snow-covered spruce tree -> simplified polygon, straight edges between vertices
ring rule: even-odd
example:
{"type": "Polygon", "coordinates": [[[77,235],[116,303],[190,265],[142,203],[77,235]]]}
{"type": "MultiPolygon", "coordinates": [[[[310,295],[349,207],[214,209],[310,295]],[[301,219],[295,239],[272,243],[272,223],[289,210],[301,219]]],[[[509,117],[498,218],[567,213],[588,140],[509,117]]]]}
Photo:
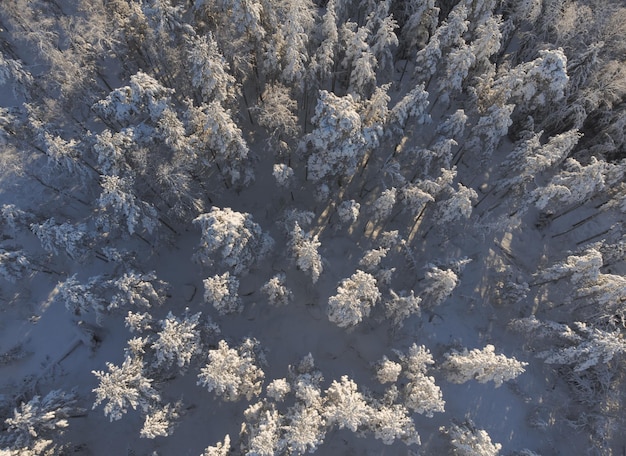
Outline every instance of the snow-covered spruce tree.
{"type": "Polygon", "coordinates": [[[439,305],[447,299],[452,293],[458,284],[458,275],[451,269],[441,269],[432,264],[426,265],[429,269],[425,275],[427,282],[427,284],[424,290],[422,302],[429,308],[433,308],[439,305]]]}
{"type": "Polygon", "coordinates": [[[393,325],[397,327],[401,327],[406,319],[414,315],[419,317],[421,313],[421,309],[420,305],[423,300],[419,297],[414,295],[414,291],[412,289],[410,292],[402,291],[398,294],[394,290],[390,290],[390,298],[384,301],[386,317],[390,319],[393,325]]]}
{"type": "Polygon", "coordinates": [[[492,380],[497,388],[504,382],[515,378],[525,371],[524,367],[529,363],[521,362],[514,358],[508,358],[504,355],[496,355],[494,345],[487,344],[483,349],[473,349],[469,352],[466,348],[461,352],[454,350],[445,354],[446,360],[442,363],[441,368],[444,372],[448,380],[454,383],[464,383],[470,380],[476,380],[480,383],[485,383],[492,380]]]}
{"type": "Polygon", "coordinates": [[[238,294],[239,282],[236,276],[231,276],[229,272],[208,278],[203,281],[205,290],[204,295],[205,302],[210,303],[217,310],[220,315],[223,315],[241,312],[244,309],[238,294]]]}
{"type": "Polygon", "coordinates": [[[93,408],[106,401],[104,408],[104,414],[109,417],[110,421],[121,419],[129,408],[138,409],[145,413],[149,411],[151,406],[160,401],[160,394],[152,387],[152,380],[145,377],[143,361],[141,357],[128,354],[120,367],[108,362],[106,364],[108,372],[100,371],[91,371],[99,379],[99,385],[92,391],[96,393],[96,399],[93,408]]]}
{"type": "Polygon", "coordinates": [[[0,277],[12,283],[14,283],[23,277],[25,273],[32,269],[31,263],[29,261],[22,250],[6,250],[2,247],[0,247],[0,277]]]}
{"type": "Polygon", "coordinates": [[[31,454],[48,454],[43,450],[52,451],[58,438],[69,425],[67,418],[84,413],[84,411],[75,406],[77,399],[75,394],[64,392],[60,390],[53,390],[43,397],[35,396],[27,402],[22,402],[19,407],[14,409],[13,416],[6,419],[4,423],[6,426],[0,440],[0,454],[14,455],[31,454]],[[33,453],[27,453],[27,449],[33,453]]]}
{"type": "Polygon", "coordinates": [[[150,204],[137,198],[134,193],[133,186],[133,179],[129,177],[123,178],[116,176],[102,176],[101,178],[102,192],[97,201],[98,212],[96,221],[98,226],[106,233],[116,232],[120,225],[126,225],[127,232],[131,235],[140,227],[151,233],[157,227],[158,217],[156,209],[150,204]]]}
{"type": "Polygon", "coordinates": [[[337,290],[337,294],[329,298],[327,314],[330,321],[344,328],[356,325],[369,315],[371,309],[382,297],[377,285],[377,281],[371,274],[358,270],[349,278],[342,280],[337,290]]]}
{"type": "Polygon", "coordinates": [[[155,365],[169,367],[175,362],[179,368],[183,369],[190,364],[192,358],[201,351],[200,332],[198,326],[201,312],[191,315],[185,315],[182,319],[174,316],[170,310],[164,320],[159,321],[161,328],[151,346],[155,353],[155,365]]]}
{"type": "Polygon", "coordinates": [[[258,366],[259,360],[257,340],[247,338],[236,348],[230,348],[226,341],[220,340],[217,348],[209,351],[207,364],[199,371],[197,384],[206,387],[208,391],[212,391],[224,401],[236,401],[245,397],[248,401],[261,393],[264,372],[258,366]]]}
{"type": "Polygon", "coordinates": [[[485,430],[477,429],[470,420],[460,425],[454,424],[447,428],[443,427],[439,429],[449,436],[454,456],[498,456],[502,447],[500,443],[492,443],[491,438],[485,430]]]}
{"type": "Polygon", "coordinates": [[[236,274],[247,272],[256,261],[263,258],[269,251],[273,245],[272,237],[262,231],[260,226],[254,222],[251,215],[247,213],[236,212],[229,208],[221,209],[213,206],[210,211],[199,216],[193,220],[194,224],[199,225],[202,231],[200,245],[194,256],[195,260],[205,265],[212,265],[216,256],[221,258],[216,262],[222,266],[229,268],[236,274]]]}
{"type": "Polygon", "coordinates": [[[272,277],[268,282],[264,284],[261,290],[268,298],[269,303],[274,306],[280,306],[288,304],[291,301],[293,293],[285,286],[286,276],[284,273],[280,273],[272,277]]]}
{"type": "Polygon", "coordinates": [[[321,244],[318,239],[318,236],[311,233],[305,233],[300,227],[297,221],[296,221],[290,234],[289,247],[295,260],[298,269],[308,273],[315,284],[323,270],[322,259],[318,251],[321,244]]]}
{"type": "Polygon", "coordinates": [[[31,224],[31,230],[39,239],[44,250],[58,256],[59,250],[63,250],[71,259],[80,260],[86,252],[88,236],[87,229],[87,225],[83,223],[75,224],[67,222],[58,225],[53,217],[40,224],[38,223],[31,224]]]}
{"type": "Polygon", "coordinates": [[[406,354],[400,351],[395,351],[401,361],[404,375],[408,381],[404,386],[402,390],[405,405],[410,409],[427,417],[432,417],[435,412],[444,412],[445,402],[440,388],[436,385],[433,377],[426,374],[429,367],[434,364],[434,360],[429,350],[424,346],[418,346],[414,342],[406,354]]]}

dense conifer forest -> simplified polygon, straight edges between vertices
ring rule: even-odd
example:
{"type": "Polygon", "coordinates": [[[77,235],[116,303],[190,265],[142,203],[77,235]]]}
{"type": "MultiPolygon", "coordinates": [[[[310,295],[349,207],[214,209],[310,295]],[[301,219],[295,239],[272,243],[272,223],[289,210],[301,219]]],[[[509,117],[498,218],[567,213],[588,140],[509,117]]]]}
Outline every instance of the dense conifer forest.
{"type": "Polygon", "coordinates": [[[626,227],[626,5],[618,0],[6,0],[0,8],[0,456],[103,455],[391,455],[526,456],[566,454],[615,456],[626,455],[626,227]]]}

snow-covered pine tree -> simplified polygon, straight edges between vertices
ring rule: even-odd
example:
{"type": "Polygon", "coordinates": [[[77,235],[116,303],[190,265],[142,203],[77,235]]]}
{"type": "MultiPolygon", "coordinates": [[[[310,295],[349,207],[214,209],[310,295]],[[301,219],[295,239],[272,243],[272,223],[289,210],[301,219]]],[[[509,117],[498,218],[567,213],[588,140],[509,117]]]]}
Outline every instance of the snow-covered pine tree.
{"type": "Polygon", "coordinates": [[[380,384],[389,383],[395,383],[398,379],[402,371],[402,366],[398,363],[395,362],[388,359],[387,356],[383,356],[383,357],[376,365],[376,377],[380,384]]]}
{"type": "Polygon", "coordinates": [[[391,299],[384,300],[386,318],[390,319],[393,325],[399,327],[403,325],[404,320],[414,315],[419,317],[421,313],[421,309],[420,305],[423,299],[414,295],[413,289],[409,292],[405,291],[401,291],[399,294],[392,290],[390,290],[391,299]]]}
{"type": "Polygon", "coordinates": [[[337,290],[337,294],[329,298],[328,307],[328,317],[330,321],[341,327],[348,327],[356,325],[369,315],[371,309],[382,297],[377,285],[377,281],[372,275],[362,271],[358,270],[349,278],[342,280],[337,290]]]}
{"type": "Polygon", "coordinates": [[[447,299],[452,293],[458,284],[458,275],[451,269],[442,269],[432,264],[426,265],[429,268],[425,275],[427,282],[424,292],[422,302],[430,308],[433,308],[439,305],[447,299]]]}
{"type": "Polygon", "coordinates": [[[461,43],[463,36],[468,29],[469,21],[467,21],[468,14],[468,10],[463,1],[459,2],[452,10],[444,22],[439,25],[430,39],[426,47],[417,53],[415,70],[420,82],[425,82],[425,87],[428,88],[428,83],[432,77],[437,72],[437,68],[443,52],[447,53],[453,48],[461,43]]]}
{"type": "Polygon", "coordinates": [[[114,122],[123,127],[130,125],[134,120],[139,118],[143,115],[147,114],[152,122],[156,123],[165,109],[170,103],[170,98],[175,90],[165,87],[152,77],[140,71],[130,77],[129,85],[114,90],[104,99],[96,103],[92,109],[103,118],[110,122],[114,122]]]}
{"type": "Polygon", "coordinates": [[[312,132],[306,135],[301,146],[312,150],[307,159],[307,175],[310,180],[318,181],[331,176],[348,177],[354,174],[358,164],[364,155],[367,147],[367,142],[363,132],[363,128],[358,105],[350,94],[340,97],[321,89],[318,101],[312,121],[314,128],[312,132]]]}
{"type": "Polygon", "coordinates": [[[210,446],[205,449],[201,456],[228,456],[231,452],[231,444],[229,435],[227,434],[222,442],[218,442],[215,446],[210,446]]]}
{"type": "Polygon", "coordinates": [[[485,383],[492,380],[497,388],[504,382],[515,378],[525,371],[524,367],[529,363],[521,362],[514,358],[508,358],[504,355],[496,355],[494,345],[488,344],[482,349],[473,349],[469,352],[466,348],[461,352],[454,350],[445,354],[446,360],[442,363],[441,368],[445,373],[448,380],[454,383],[464,383],[470,380],[476,380],[480,383],[485,383]]]}
{"type": "Polygon", "coordinates": [[[286,12],[284,19],[279,25],[279,33],[282,35],[281,40],[284,44],[284,52],[282,56],[282,69],[280,77],[284,83],[296,89],[301,93],[304,89],[304,82],[306,78],[307,69],[307,65],[310,59],[308,50],[311,33],[315,24],[314,3],[310,0],[291,0],[285,3],[286,12]]]}
{"type": "Polygon", "coordinates": [[[244,412],[244,416],[247,422],[242,426],[241,436],[243,437],[241,446],[246,454],[252,454],[261,456],[279,454],[285,451],[286,447],[281,439],[284,425],[284,417],[276,408],[274,404],[270,402],[261,401],[250,405],[244,412]]]}
{"type": "Polygon", "coordinates": [[[258,366],[259,358],[257,353],[259,348],[257,340],[246,338],[237,348],[230,348],[226,341],[220,340],[216,349],[209,350],[207,364],[199,371],[197,384],[206,387],[208,391],[212,391],[224,401],[236,401],[245,397],[248,401],[261,393],[262,383],[265,374],[258,366]]]}
{"type": "Polygon", "coordinates": [[[223,274],[204,279],[203,283],[205,288],[204,297],[205,302],[212,304],[220,315],[224,315],[234,313],[239,313],[244,309],[238,294],[239,281],[235,276],[231,276],[228,271],[223,274]]]}
{"type": "Polygon", "coordinates": [[[160,401],[160,394],[152,387],[152,380],[145,376],[143,361],[139,356],[127,355],[121,366],[116,366],[108,362],[106,364],[108,372],[100,371],[91,371],[99,379],[99,386],[92,390],[97,395],[93,406],[94,410],[101,403],[106,401],[104,408],[104,414],[109,417],[110,421],[121,419],[129,408],[138,409],[144,413],[149,411],[151,406],[160,401]]]}
{"type": "Polygon", "coordinates": [[[389,114],[389,123],[392,130],[397,134],[402,134],[410,118],[415,118],[415,122],[419,125],[431,122],[430,116],[426,111],[429,104],[428,98],[429,94],[424,90],[424,84],[419,84],[403,97],[391,110],[389,114]]]}
{"type": "Polygon", "coordinates": [[[59,437],[69,425],[67,418],[85,412],[76,406],[77,398],[75,394],[57,390],[53,390],[44,396],[35,396],[27,402],[21,402],[20,407],[13,410],[13,416],[8,418],[4,422],[5,426],[3,434],[0,438],[0,452],[9,455],[34,454],[52,454],[55,450],[54,446],[59,437]],[[26,452],[29,450],[33,451],[33,453],[26,452]]]}
{"type": "Polygon", "coordinates": [[[278,185],[282,187],[289,187],[294,177],[294,169],[285,164],[273,164],[273,175],[278,185]]]}
{"type": "Polygon", "coordinates": [[[619,331],[606,331],[581,322],[575,322],[571,325],[557,323],[549,320],[541,321],[534,316],[513,320],[509,326],[516,331],[527,334],[533,337],[532,341],[536,344],[537,357],[544,359],[544,363],[567,365],[571,367],[574,373],[583,372],[589,369],[598,369],[600,364],[609,364],[615,356],[623,356],[626,352],[626,343],[619,331]],[[547,343],[552,344],[552,348],[545,349],[547,343]]]}
{"type": "Polygon", "coordinates": [[[498,456],[503,446],[499,443],[493,443],[490,437],[486,431],[481,429],[477,429],[470,419],[461,425],[455,424],[447,428],[443,427],[439,429],[449,436],[451,445],[455,456],[498,456]]]}
{"type": "Polygon", "coordinates": [[[545,144],[541,145],[540,140],[543,132],[536,133],[529,138],[520,140],[502,166],[508,176],[497,185],[497,189],[521,185],[532,180],[541,173],[563,162],[583,135],[576,130],[572,130],[549,138],[545,144]]]}
{"type": "Polygon", "coordinates": [[[156,209],[150,204],[137,198],[134,193],[133,186],[133,179],[129,177],[108,176],[104,174],[101,178],[102,191],[97,201],[98,212],[97,219],[98,226],[106,233],[116,232],[117,227],[125,224],[128,234],[132,235],[140,227],[151,233],[157,227],[158,217],[156,209]]]}
{"type": "Polygon", "coordinates": [[[371,14],[367,17],[367,25],[371,32],[371,50],[378,64],[379,73],[388,70],[392,70],[394,61],[393,52],[398,45],[399,41],[395,31],[399,26],[391,13],[390,15],[391,0],[386,0],[379,3],[371,14]]]}
{"type": "Polygon", "coordinates": [[[579,204],[585,201],[591,196],[603,190],[605,186],[605,176],[607,171],[608,165],[604,160],[600,160],[592,156],[588,165],[583,166],[575,158],[568,158],[564,164],[564,170],[552,178],[548,185],[542,188],[538,188],[535,192],[538,198],[535,204],[540,210],[553,213],[560,207],[579,204]]]}
{"type": "Polygon", "coordinates": [[[403,2],[403,14],[404,18],[399,17],[398,20],[403,21],[400,34],[400,45],[404,47],[405,52],[411,52],[415,49],[420,49],[434,31],[438,23],[438,19],[440,10],[435,4],[435,0],[410,0],[403,2]]]}
{"type": "Polygon", "coordinates": [[[222,173],[229,178],[231,184],[240,183],[246,185],[252,181],[254,177],[252,169],[247,164],[249,149],[242,132],[232,118],[230,111],[226,110],[220,102],[213,101],[199,108],[204,116],[201,127],[201,133],[198,137],[200,145],[207,148],[211,154],[210,158],[202,158],[206,165],[211,166],[213,159],[220,168],[222,173]]]}
{"type": "Polygon", "coordinates": [[[328,426],[336,427],[339,429],[347,428],[353,432],[357,432],[361,428],[367,424],[371,412],[364,395],[359,391],[356,383],[347,376],[343,375],[338,383],[335,379],[325,392],[325,397],[323,411],[323,415],[328,426]]]}
{"type": "Polygon", "coordinates": [[[427,417],[432,417],[435,412],[444,412],[445,402],[440,388],[436,385],[433,377],[427,375],[428,367],[434,364],[434,360],[429,350],[424,346],[417,346],[417,344],[412,344],[407,353],[395,350],[395,352],[400,359],[403,368],[402,372],[408,381],[404,386],[402,390],[405,405],[410,409],[417,413],[425,415],[427,417]]]}
{"type": "Polygon", "coordinates": [[[476,191],[463,185],[458,183],[458,191],[453,191],[451,197],[440,202],[437,207],[436,223],[441,226],[445,226],[451,223],[456,222],[462,218],[467,219],[471,216],[473,208],[473,204],[478,198],[476,191]]]}
{"type": "Polygon", "coordinates": [[[285,286],[286,276],[284,273],[279,273],[273,277],[261,288],[261,292],[267,295],[270,304],[274,306],[280,306],[288,304],[292,298],[292,292],[285,286]]]}
{"type": "Polygon", "coordinates": [[[31,263],[29,261],[22,250],[7,250],[0,246],[0,277],[12,283],[14,283],[23,277],[25,273],[32,269],[31,263]]]}
{"type": "Polygon", "coordinates": [[[150,409],[146,414],[143,426],[140,432],[140,437],[143,438],[155,439],[157,437],[166,437],[172,435],[173,432],[178,420],[180,419],[181,415],[182,402],[178,402],[174,404],[159,405],[150,409]]]}
{"type": "Polygon", "coordinates": [[[77,177],[85,182],[90,175],[89,170],[85,164],[81,160],[80,143],[74,139],[65,140],[59,136],[52,135],[48,132],[44,131],[41,140],[43,143],[43,148],[48,158],[48,162],[52,165],[61,169],[61,170],[77,177]]]}
{"type": "Polygon", "coordinates": [[[541,282],[545,282],[556,281],[565,277],[569,277],[572,284],[578,287],[582,287],[596,283],[600,275],[600,269],[603,265],[603,258],[601,252],[594,248],[590,248],[577,255],[570,255],[565,260],[537,272],[537,276],[541,282]]]}
{"type": "MultiPolygon", "coordinates": [[[[175,362],[179,368],[183,369],[190,364],[192,358],[201,351],[200,333],[198,326],[201,312],[191,315],[187,314],[180,318],[174,316],[170,310],[165,319],[159,321],[161,328],[151,346],[155,353],[155,365],[169,367],[175,362]]],[[[158,416],[162,416],[161,411],[158,416]]]]}
{"type": "Polygon", "coordinates": [[[58,284],[56,288],[56,294],[55,299],[60,301],[65,305],[66,309],[75,315],[82,315],[94,311],[97,323],[101,323],[103,317],[108,308],[109,303],[105,294],[106,284],[101,275],[94,276],[90,278],[86,284],[79,283],[76,273],[58,284]]]}
{"type": "Polygon", "coordinates": [[[368,98],[376,86],[376,70],[378,63],[369,45],[369,39],[371,31],[366,25],[359,27],[355,22],[349,21],[342,25],[340,32],[344,46],[345,51],[342,66],[349,75],[348,83],[349,91],[355,98],[368,98]]]}
{"type": "Polygon", "coordinates": [[[494,104],[488,108],[486,114],[480,117],[472,130],[474,134],[467,140],[467,148],[480,154],[482,160],[488,160],[500,144],[501,138],[507,134],[509,128],[512,124],[511,115],[515,107],[512,103],[502,106],[494,104]]]}
{"type": "Polygon", "coordinates": [[[392,386],[385,394],[382,398],[368,398],[370,409],[370,416],[366,425],[366,430],[373,433],[375,439],[380,439],[384,445],[392,445],[396,440],[400,440],[408,446],[421,443],[419,435],[415,428],[415,424],[411,417],[411,413],[405,405],[395,402],[398,397],[398,392],[396,387],[392,386]]]}
{"type": "Polygon", "coordinates": [[[326,6],[326,10],[319,26],[319,34],[321,37],[321,43],[313,55],[309,67],[311,73],[316,76],[317,86],[320,87],[333,73],[335,65],[335,60],[338,52],[339,42],[339,33],[337,25],[336,7],[335,6],[336,0],[329,0],[326,6]]]}
{"type": "Polygon", "coordinates": [[[348,200],[340,203],[337,207],[337,213],[341,222],[344,224],[351,224],[356,222],[359,216],[360,208],[360,204],[354,200],[348,200]]]}
{"type": "Polygon", "coordinates": [[[67,222],[58,225],[53,217],[46,220],[42,223],[34,223],[30,225],[31,230],[39,239],[44,250],[57,256],[60,250],[64,251],[72,259],[79,261],[86,253],[88,245],[88,234],[87,225],[83,223],[75,224],[67,222]]]}
{"type": "Polygon", "coordinates": [[[448,55],[445,62],[445,68],[443,77],[439,80],[438,89],[440,94],[439,98],[443,103],[448,104],[451,97],[461,91],[463,83],[468,76],[470,69],[476,64],[476,56],[472,47],[462,42],[459,46],[452,50],[448,55]]]}
{"type": "Polygon", "coordinates": [[[106,286],[112,289],[113,294],[110,300],[109,309],[113,309],[130,305],[137,307],[148,308],[162,304],[166,298],[166,293],[167,283],[159,280],[153,271],[145,274],[130,270],[126,272],[116,279],[110,280],[105,283],[106,286]]]}
{"type": "Polygon", "coordinates": [[[554,49],[552,50],[539,50],[539,56],[535,60],[521,64],[507,71],[503,71],[493,79],[485,78],[485,84],[479,88],[479,96],[483,99],[482,104],[488,106],[495,104],[514,103],[518,109],[525,112],[532,111],[549,103],[562,99],[569,80],[567,73],[567,59],[562,49],[554,49]]]}
{"type": "Polygon", "coordinates": [[[396,196],[397,192],[395,186],[390,188],[382,191],[380,196],[375,200],[372,206],[372,221],[376,223],[377,222],[381,222],[390,215],[396,202],[396,196]]]}
{"type": "Polygon", "coordinates": [[[318,251],[321,244],[317,236],[310,233],[306,233],[302,230],[296,221],[290,234],[289,246],[298,268],[299,269],[309,274],[315,284],[323,270],[322,258],[318,251]]]}
{"type": "Polygon", "coordinates": [[[212,265],[216,256],[220,257],[217,263],[230,269],[236,274],[247,272],[256,261],[263,258],[269,251],[273,245],[273,240],[268,234],[263,232],[260,226],[254,222],[250,214],[237,212],[229,208],[212,207],[210,212],[199,215],[193,222],[201,227],[202,231],[200,245],[194,256],[197,261],[206,265],[212,265]]]}
{"type": "Polygon", "coordinates": [[[297,115],[295,113],[297,110],[297,101],[292,97],[288,87],[279,83],[276,83],[267,85],[262,95],[262,101],[254,110],[257,114],[257,120],[259,124],[267,129],[272,141],[278,149],[276,155],[280,158],[289,153],[289,146],[286,141],[292,140],[298,136],[300,132],[300,128],[297,115]]]}
{"type": "Polygon", "coordinates": [[[221,53],[215,40],[212,33],[210,31],[207,35],[194,37],[190,39],[187,53],[187,59],[190,65],[188,70],[190,74],[193,87],[200,93],[204,103],[215,101],[229,105],[233,102],[237,91],[235,78],[229,72],[230,67],[228,63],[221,53]]]}

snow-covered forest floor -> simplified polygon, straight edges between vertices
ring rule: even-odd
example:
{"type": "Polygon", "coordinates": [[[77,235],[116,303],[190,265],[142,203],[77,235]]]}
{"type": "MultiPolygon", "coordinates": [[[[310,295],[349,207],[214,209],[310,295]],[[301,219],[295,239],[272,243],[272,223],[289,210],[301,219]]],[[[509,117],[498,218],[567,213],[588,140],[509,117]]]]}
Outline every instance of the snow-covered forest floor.
{"type": "Polygon", "coordinates": [[[178,0],[14,0],[0,5],[0,455],[261,455],[317,453],[331,455],[625,455],[626,331],[626,63],[626,7],[618,0],[412,0],[408,1],[178,0]]]}

